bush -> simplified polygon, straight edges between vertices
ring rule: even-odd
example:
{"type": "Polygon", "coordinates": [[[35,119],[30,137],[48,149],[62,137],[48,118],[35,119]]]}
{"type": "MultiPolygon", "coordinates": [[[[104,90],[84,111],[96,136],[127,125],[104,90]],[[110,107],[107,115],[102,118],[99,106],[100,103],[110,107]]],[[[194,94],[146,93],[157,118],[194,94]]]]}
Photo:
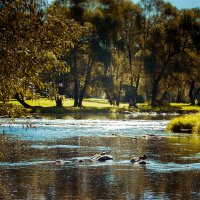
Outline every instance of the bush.
{"type": "Polygon", "coordinates": [[[26,110],[21,107],[21,106],[10,104],[1,104],[0,107],[0,115],[2,116],[6,116],[11,118],[20,117],[26,115],[26,110]]]}

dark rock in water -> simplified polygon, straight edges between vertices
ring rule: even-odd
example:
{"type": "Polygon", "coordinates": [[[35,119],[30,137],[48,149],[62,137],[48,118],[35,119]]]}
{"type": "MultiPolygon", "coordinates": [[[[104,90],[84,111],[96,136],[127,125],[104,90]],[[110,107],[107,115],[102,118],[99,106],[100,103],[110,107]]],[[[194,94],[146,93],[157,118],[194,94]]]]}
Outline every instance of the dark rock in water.
{"type": "Polygon", "coordinates": [[[106,155],[106,153],[104,152],[99,153],[101,154],[97,154],[90,158],[94,160],[101,161],[112,160],[113,158],[114,157],[110,155],[106,155]]]}
{"type": "Polygon", "coordinates": [[[135,163],[136,162],[140,163],[141,161],[141,163],[146,161],[143,161],[147,159],[147,156],[146,155],[142,155],[144,156],[136,157],[132,158],[130,161],[130,162],[135,163]]]}
{"type": "Polygon", "coordinates": [[[180,132],[183,133],[192,133],[192,129],[180,129],[180,132]]]}
{"type": "Polygon", "coordinates": [[[95,155],[90,158],[92,159],[96,159],[98,157],[102,155],[106,155],[106,152],[102,152],[100,153],[95,155]]]}
{"type": "Polygon", "coordinates": [[[137,163],[142,165],[147,163],[146,162],[146,161],[142,160],[137,163]]]}
{"type": "Polygon", "coordinates": [[[131,137],[132,140],[137,140],[139,138],[135,137],[131,137]]]}
{"type": "Polygon", "coordinates": [[[156,140],[157,139],[161,139],[161,137],[157,135],[153,134],[148,134],[141,136],[145,139],[152,139],[156,140]]]}
{"type": "Polygon", "coordinates": [[[146,157],[148,156],[144,155],[140,157],[138,157],[142,160],[146,160],[148,158],[146,157]]]}
{"type": "Polygon", "coordinates": [[[135,162],[139,162],[140,161],[139,157],[134,157],[136,158],[131,158],[130,162],[135,163],[135,162]]]}
{"type": "Polygon", "coordinates": [[[55,164],[56,162],[56,165],[64,165],[65,163],[65,161],[63,160],[56,160],[55,164]]]}
{"type": "Polygon", "coordinates": [[[108,160],[113,160],[113,156],[109,155],[99,155],[96,159],[97,161],[101,161],[102,162],[108,160]]]}
{"type": "Polygon", "coordinates": [[[114,157],[105,153],[107,152],[102,152],[100,153],[95,155],[91,157],[92,160],[101,161],[112,160],[113,158],[114,157]]]}
{"type": "Polygon", "coordinates": [[[63,165],[67,164],[72,163],[72,161],[62,160],[56,160],[55,163],[57,165],[63,165]]]}

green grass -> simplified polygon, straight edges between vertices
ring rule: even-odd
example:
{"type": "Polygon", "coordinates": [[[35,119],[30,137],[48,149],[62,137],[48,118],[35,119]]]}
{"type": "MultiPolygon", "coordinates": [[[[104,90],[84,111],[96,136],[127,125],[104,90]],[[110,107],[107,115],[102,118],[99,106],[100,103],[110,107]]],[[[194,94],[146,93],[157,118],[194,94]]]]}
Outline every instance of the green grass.
{"type": "MultiPolygon", "coordinates": [[[[84,99],[83,104],[84,107],[94,107],[98,108],[107,107],[111,107],[113,106],[109,105],[107,100],[105,99],[89,98],[91,99],[84,99]]],[[[27,103],[32,106],[50,107],[52,107],[56,106],[55,100],[51,100],[46,98],[40,98],[36,100],[26,100],[26,104],[27,103]]],[[[63,100],[63,107],[72,107],[74,102],[73,99],[67,98],[63,100]]],[[[13,100],[9,102],[18,105],[20,105],[19,101],[13,100]]],[[[127,103],[126,105],[128,105],[127,103]]]]}
{"type": "MultiPolygon", "coordinates": [[[[124,111],[137,112],[164,112],[169,113],[176,112],[181,113],[200,112],[200,106],[191,106],[188,104],[180,104],[172,103],[168,105],[163,106],[159,106],[155,108],[151,108],[151,106],[146,103],[140,103],[138,104],[138,108],[130,108],[128,107],[128,103],[120,103],[120,107],[110,105],[106,99],[93,98],[85,99],[84,99],[82,108],[74,108],[73,105],[73,99],[67,98],[63,100],[63,107],[61,108],[57,108],[56,105],[55,100],[50,100],[46,98],[40,98],[36,100],[26,100],[27,103],[32,106],[35,107],[34,112],[45,113],[63,113],[61,114],[68,113],[114,113],[118,112],[119,113],[123,113],[124,111]]],[[[22,106],[19,102],[15,100],[11,100],[8,104],[12,104],[15,106],[22,106]]],[[[29,109],[25,111],[29,112],[29,109]]]]}
{"type": "Polygon", "coordinates": [[[193,111],[196,112],[194,111],[200,112],[200,106],[193,106],[187,103],[170,103],[170,107],[171,106],[175,108],[178,108],[183,111],[187,111],[185,112],[189,111],[193,111]]]}
{"type": "Polygon", "coordinates": [[[173,132],[183,132],[185,130],[191,130],[192,133],[198,133],[199,135],[200,131],[200,113],[196,114],[193,114],[180,117],[175,118],[171,120],[167,126],[167,130],[173,132]]]}
{"type": "MultiPolygon", "coordinates": [[[[45,98],[39,98],[41,99],[33,100],[26,100],[26,104],[27,103],[32,106],[35,107],[34,111],[40,113],[57,113],[61,114],[68,113],[108,113],[123,112],[123,111],[128,109],[128,104],[122,103],[121,103],[119,107],[110,105],[106,99],[98,99],[96,98],[84,99],[83,103],[83,107],[79,108],[73,107],[73,103],[74,103],[73,99],[69,99],[69,98],[63,100],[63,107],[60,108],[56,107],[56,104],[54,100],[50,100],[45,98]]],[[[14,100],[13,100],[8,103],[15,105],[16,106],[21,106],[21,105],[18,101],[14,100]]]]}

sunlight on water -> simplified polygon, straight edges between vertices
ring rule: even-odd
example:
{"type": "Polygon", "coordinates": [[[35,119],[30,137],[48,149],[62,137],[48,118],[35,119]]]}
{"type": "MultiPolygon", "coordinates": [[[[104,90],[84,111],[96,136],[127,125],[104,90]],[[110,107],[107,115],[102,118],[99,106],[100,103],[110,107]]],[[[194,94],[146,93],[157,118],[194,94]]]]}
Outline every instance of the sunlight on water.
{"type": "Polygon", "coordinates": [[[89,120],[76,120],[72,119],[66,120],[59,119],[61,120],[31,119],[32,120],[26,119],[17,119],[12,123],[8,123],[8,120],[4,119],[1,119],[0,124],[1,122],[0,131],[8,134],[12,134],[16,135],[22,139],[27,140],[48,140],[59,139],[74,136],[72,135],[81,136],[86,136],[90,135],[93,136],[98,135],[98,136],[111,134],[111,133],[127,135],[130,136],[135,135],[139,135],[144,134],[147,130],[152,133],[163,132],[165,128],[168,121],[166,120],[148,121],[150,120],[89,120]],[[30,123],[30,121],[35,128],[33,129],[26,128],[26,125],[30,123]]]}
{"type": "Polygon", "coordinates": [[[200,163],[181,164],[172,162],[166,163],[161,163],[153,161],[149,161],[148,164],[148,169],[161,173],[175,172],[178,171],[180,172],[181,171],[200,170],[200,163]]]}
{"type": "Polygon", "coordinates": [[[151,199],[155,200],[160,199],[164,200],[177,199],[198,199],[200,195],[200,136],[187,134],[171,134],[164,132],[168,121],[167,119],[158,120],[136,119],[107,119],[102,116],[102,119],[75,119],[71,117],[63,119],[17,119],[13,122],[8,119],[0,118],[0,182],[4,199],[111,199],[151,199]],[[105,162],[100,162],[91,158],[102,151],[113,156],[113,160],[109,160],[105,162]],[[147,155],[146,164],[133,163],[129,162],[132,157],[144,155],[147,155]]]}
{"type": "Polygon", "coordinates": [[[68,148],[80,148],[83,146],[73,145],[31,145],[32,148],[41,149],[46,149],[61,148],[65,148],[63,149],[68,148]]]}
{"type": "Polygon", "coordinates": [[[20,167],[31,166],[36,166],[49,163],[53,163],[56,161],[35,161],[29,162],[26,161],[22,162],[2,162],[0,163],[0,167],[18,167],[16,168],[20,167]]]}

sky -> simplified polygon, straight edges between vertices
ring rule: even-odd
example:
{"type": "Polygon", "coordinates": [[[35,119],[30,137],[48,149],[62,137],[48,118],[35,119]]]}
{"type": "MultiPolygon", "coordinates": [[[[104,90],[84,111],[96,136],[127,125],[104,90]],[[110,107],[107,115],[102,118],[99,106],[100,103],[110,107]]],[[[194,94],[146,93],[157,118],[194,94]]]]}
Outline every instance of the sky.
{"type": "MultiPolygon", "coordinates": [[[[166,2],[170,2],[171,4],[179,9],[183,9],[187,8],[191,9],[189,8],[196,8],[196,7],[200,8],[200,0],[165,0],[166,2]]],[[[140,0],[131,0],[134,2],[138,2],[140,0]]],[[[53,1],[54,0],[48,0],[49,2],[49,3],[53,1]]]]}
{"type": "MultiPolygon", "coordinates": [[[[193,8],[197,8],[196,7],[200,8],[200,0],[165,0],[165,2],[170,2],[171,4],[179,9],[193,8]]],[[[131,0],[134,2],[138,2],[140,0],[131,0]]]]}
{"type": "Polygon", "coordinates": [[[200,9],[200,0],[169,0],[167,1],[171,2],[172,5],[174,5],[179,8],[192,8],[199,7],[200,9]]]}

